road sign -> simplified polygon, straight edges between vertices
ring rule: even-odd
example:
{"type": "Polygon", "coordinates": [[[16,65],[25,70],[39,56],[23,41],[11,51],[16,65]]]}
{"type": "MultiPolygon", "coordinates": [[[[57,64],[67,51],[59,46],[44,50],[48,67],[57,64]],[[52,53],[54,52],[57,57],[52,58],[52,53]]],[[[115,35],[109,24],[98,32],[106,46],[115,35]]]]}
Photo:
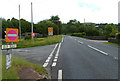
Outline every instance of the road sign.
{"type": "Polygon", "coordinates": [[[12,62],[11,64],[12,60],[12,55],[11,54],[7,54],[6,57],[6,69],[8,69],[12,66],[12,62]]]}
{"type": "Polygon", "coordinates": [[[53,27],[48,27],[48,34],[49,36],[53,35],[53,27]]]}
{"type": "Polygon", "coordinates": [[[17,47],[17,45],[15,44],[11,45],[2,45],[2,50],[7,49],[12,49],[17,47]]]}
{"type": "Polygon", "coordinates": [[[18,42],[18,29],[8,28],[6,28],[6,42],[18,42]]]}
{"type": "Polygon", "coordinates": [[[35,33],[32,33],[32,36],[35,36],[35,33]]]}

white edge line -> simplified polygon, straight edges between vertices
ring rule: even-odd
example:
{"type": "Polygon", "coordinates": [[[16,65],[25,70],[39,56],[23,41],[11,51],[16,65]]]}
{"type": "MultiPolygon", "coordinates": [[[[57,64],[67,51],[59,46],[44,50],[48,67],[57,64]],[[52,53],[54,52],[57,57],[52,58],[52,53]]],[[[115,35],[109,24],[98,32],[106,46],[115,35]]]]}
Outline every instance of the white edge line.
{"type": "Polygon", "coordinates": [[[58,81],[62,81],[62,70],[58,70],[58,81]]]}
{"type": "Polygon", "coordinates": [[[100,50],[89,45],[87,46],[95,50],[104,54],[104,55],[108,55],[108,53],[106,53],[100,50]]]}

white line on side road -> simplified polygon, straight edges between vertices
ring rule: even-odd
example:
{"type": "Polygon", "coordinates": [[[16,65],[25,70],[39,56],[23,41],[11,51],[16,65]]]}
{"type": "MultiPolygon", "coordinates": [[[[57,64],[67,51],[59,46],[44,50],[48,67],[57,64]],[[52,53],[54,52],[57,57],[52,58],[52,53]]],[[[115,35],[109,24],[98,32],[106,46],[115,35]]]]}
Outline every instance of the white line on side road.
{"type": "Polygon", "coordinates": [[[44,63],[43,66],[43,67],[47,67],[48,63],[44,63]]]}
{"type": "Polygon", "coordinates": [[[48,58],[46,61],[46,63],[50,61],[48,58]]]}
{"type": "Polygon", "coordinates": [[[89,47],[105,55],[108,55],[108,53],[102,51],[96,48],[89,45],[87,46],[89,47]]]}
{"type": "Polygon", "coordinates": [[[52,67],[55,66],[56,66],[56,62],[53,62],[52,67]]]}
{"type": "Polygon", "coordinates": [[[62,81],[62,70],[58,70],[58,81],[62,81]]]}
{"type": "Polygon", "coordinates": [[[43,67],[47,67],[48,64],[53,55],[54,52],[58,45],[58,43],[57,43],[49,56],[46,60],[44,64],[43,63],[43,67]]]}

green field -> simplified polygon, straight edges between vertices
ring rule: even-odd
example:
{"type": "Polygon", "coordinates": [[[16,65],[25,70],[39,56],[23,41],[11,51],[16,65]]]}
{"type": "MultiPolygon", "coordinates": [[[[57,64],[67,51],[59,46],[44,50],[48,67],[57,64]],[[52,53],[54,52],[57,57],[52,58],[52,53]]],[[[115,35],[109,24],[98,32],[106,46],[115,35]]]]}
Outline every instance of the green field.
{"type": "Polygon", "coordinates": [[[49,45],[53,44],[58,43],[62,40],[62,36],[60,35],[54,35],[56,36],[52,36],[44,38],[35,38],[33,42],[33,40],[24,40],[20,42],[17,43],[17,47],[20,48],[34,47],[39,46],[49,45]]]}
{"type": "Polygon", "coordinates": [[[6,67],[5,63],[6,65],[5,60],[5,56],[3,56],[2,65],[3,66],[2,69],[3,67],[2,71],[3,75],[2,73],[2,79],[19,79],[18,72],[22,66],[26,66],[31,67],[41,74],[43,75],[47,74],[47,71],[41,66],[37,64],[33,64],[29,62],[28,62],[25,60],[15,56],[12,58],[12,67],[9,69],[7,71],[5,65],[6,67]]]}

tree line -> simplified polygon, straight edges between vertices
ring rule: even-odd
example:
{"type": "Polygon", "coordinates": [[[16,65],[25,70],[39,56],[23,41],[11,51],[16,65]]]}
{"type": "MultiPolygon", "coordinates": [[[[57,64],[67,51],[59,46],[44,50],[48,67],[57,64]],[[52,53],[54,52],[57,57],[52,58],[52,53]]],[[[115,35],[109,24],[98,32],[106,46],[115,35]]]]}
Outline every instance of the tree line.
{"type": "MultiPolygon", "coordinates": [[[[113,23],[109,24],[105,23],[104,24],[100,23],[102,24],[88,23],[80,23],[80,21],[75,20],[77,19],[69,20],[70,21],[66,23],[62,23],[60,20],[59,16],[57,15],[55,16],[51,16],[51,18],[49,19],[44,20],[39,22],[35,24],[35,23],[33,24],[34,28],[34,33],[38,33],[44,35],[42,36],[47,36],[48,34],[48,27],[53,27],[54,31],[53,29],[54,32],[53,33],[54,35],[63,34],[79,33],[80,35],[91,36],[100,36],[115,37],[116,34],[120,32],[117,30],[120,30],[120,24],[111,24],[113,23]]],[[[19,20],[14,18],[10,19],[6,19],[8,20],[1,18],[2,20],[2,30],[3,36],[2,36],[4,39],[5,32],[3,32],[7,29],[5,28],[18,28],[19,30],[19,20]]],[[[31,23],[29,22],[24,19],[20,19],[21,25],[21,32],[22,34],[27,32],[31,32],[31,23]]]]}

